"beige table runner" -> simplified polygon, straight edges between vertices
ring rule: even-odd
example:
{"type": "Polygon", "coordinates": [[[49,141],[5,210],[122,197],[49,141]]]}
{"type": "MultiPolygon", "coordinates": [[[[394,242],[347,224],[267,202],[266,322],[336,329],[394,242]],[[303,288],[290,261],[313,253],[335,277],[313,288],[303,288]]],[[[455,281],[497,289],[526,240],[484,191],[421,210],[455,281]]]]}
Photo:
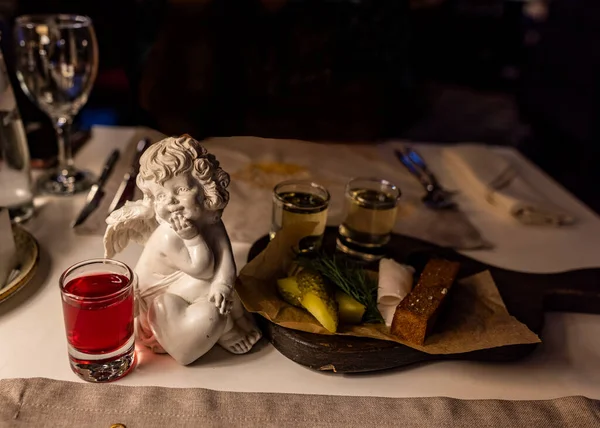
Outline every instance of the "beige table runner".
{"type": "Polygon", "coordinates": [[[35,378],[0,380],[0,427],[97,427],[108,428],[115,424],[123,424],[126,428],[179,427],[295,427],[405,427],[574,427],[583,428],[600,426],[600,402],[579,396],[540,401],[462,400],[441,397],[429,398],[390,398],[257,393],[221,392],[204,389],[151,387],[128,387],[115,384],[98,385],[35,378]]]}

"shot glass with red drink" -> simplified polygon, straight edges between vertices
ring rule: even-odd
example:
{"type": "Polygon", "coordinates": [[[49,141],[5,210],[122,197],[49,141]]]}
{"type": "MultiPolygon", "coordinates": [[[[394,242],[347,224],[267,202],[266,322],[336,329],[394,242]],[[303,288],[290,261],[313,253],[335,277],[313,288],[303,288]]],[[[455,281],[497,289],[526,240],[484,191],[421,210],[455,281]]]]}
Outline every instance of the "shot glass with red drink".
{"type": "Polygon", "coordinates": [[[70,362],[73,371],[84,380],[92,382],[109,382],[125,376],[135,365],[134,312],[134,289],[136,278],[132,270],[123,263],[108,259],[92,259],[75,264],[66,270],[59,279],[70,362]]]}

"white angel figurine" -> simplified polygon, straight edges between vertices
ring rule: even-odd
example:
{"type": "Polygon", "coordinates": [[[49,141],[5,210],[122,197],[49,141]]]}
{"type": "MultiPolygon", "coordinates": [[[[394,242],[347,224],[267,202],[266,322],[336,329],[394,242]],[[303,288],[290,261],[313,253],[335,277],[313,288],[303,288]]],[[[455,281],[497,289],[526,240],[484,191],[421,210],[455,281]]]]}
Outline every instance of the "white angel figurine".
{"type": "Polygon", "coordinates": [[[191,137],[185,135],[180,137],[170,137],[151,145],[141,157],[137,183],[144,196],[142,200],[129,203],[111,214],[107,220],[108,226],[104,237],[105,257],[112,257],[126,247],[131,240],[145,246],[135,269],[138,279],[135,295],[136,307],[136,333],[139,341],[158,353],[168,353],[181,364],[186,365],[201,357],[217,343],[234,354],[247,353],[262,336],[250,315],[246,312],[233,288],[236,277],[236,268],[229,238],[220,216],[230,199],[226,189],[229,183],[229,175],[219,167],[219,161],[191,137]]]}

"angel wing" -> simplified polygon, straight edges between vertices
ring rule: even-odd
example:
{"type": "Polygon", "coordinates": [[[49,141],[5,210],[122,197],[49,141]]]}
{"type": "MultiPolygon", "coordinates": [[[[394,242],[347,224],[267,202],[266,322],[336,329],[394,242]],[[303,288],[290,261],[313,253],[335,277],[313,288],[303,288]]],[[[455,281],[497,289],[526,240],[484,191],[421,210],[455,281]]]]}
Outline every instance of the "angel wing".
{"type": "Polygon", "coordinates": [[[108,226],[104,235],[104,241],[105,257],[110,258],[125,249],[131,240],[141,245],[145,244],[150,236],[158,226],[154,210],[151,205],[141,200],[133,202],[128,202],[121,208],[113,212],[106,220],[108,226]]]}

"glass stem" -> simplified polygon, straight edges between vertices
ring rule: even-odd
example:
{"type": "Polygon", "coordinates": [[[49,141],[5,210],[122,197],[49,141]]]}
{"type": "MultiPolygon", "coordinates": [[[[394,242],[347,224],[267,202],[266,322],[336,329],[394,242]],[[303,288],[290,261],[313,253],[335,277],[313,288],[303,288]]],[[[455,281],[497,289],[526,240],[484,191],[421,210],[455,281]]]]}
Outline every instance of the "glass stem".
{"type": "Polygon", "coordinates": [[[73,165],[72,149],[70,135],[72,119],[70,118],[61,117],[55,120],[54,125],[57,136],[58,148],[58,166],[61,171],[69,171],[73,165]]]}

